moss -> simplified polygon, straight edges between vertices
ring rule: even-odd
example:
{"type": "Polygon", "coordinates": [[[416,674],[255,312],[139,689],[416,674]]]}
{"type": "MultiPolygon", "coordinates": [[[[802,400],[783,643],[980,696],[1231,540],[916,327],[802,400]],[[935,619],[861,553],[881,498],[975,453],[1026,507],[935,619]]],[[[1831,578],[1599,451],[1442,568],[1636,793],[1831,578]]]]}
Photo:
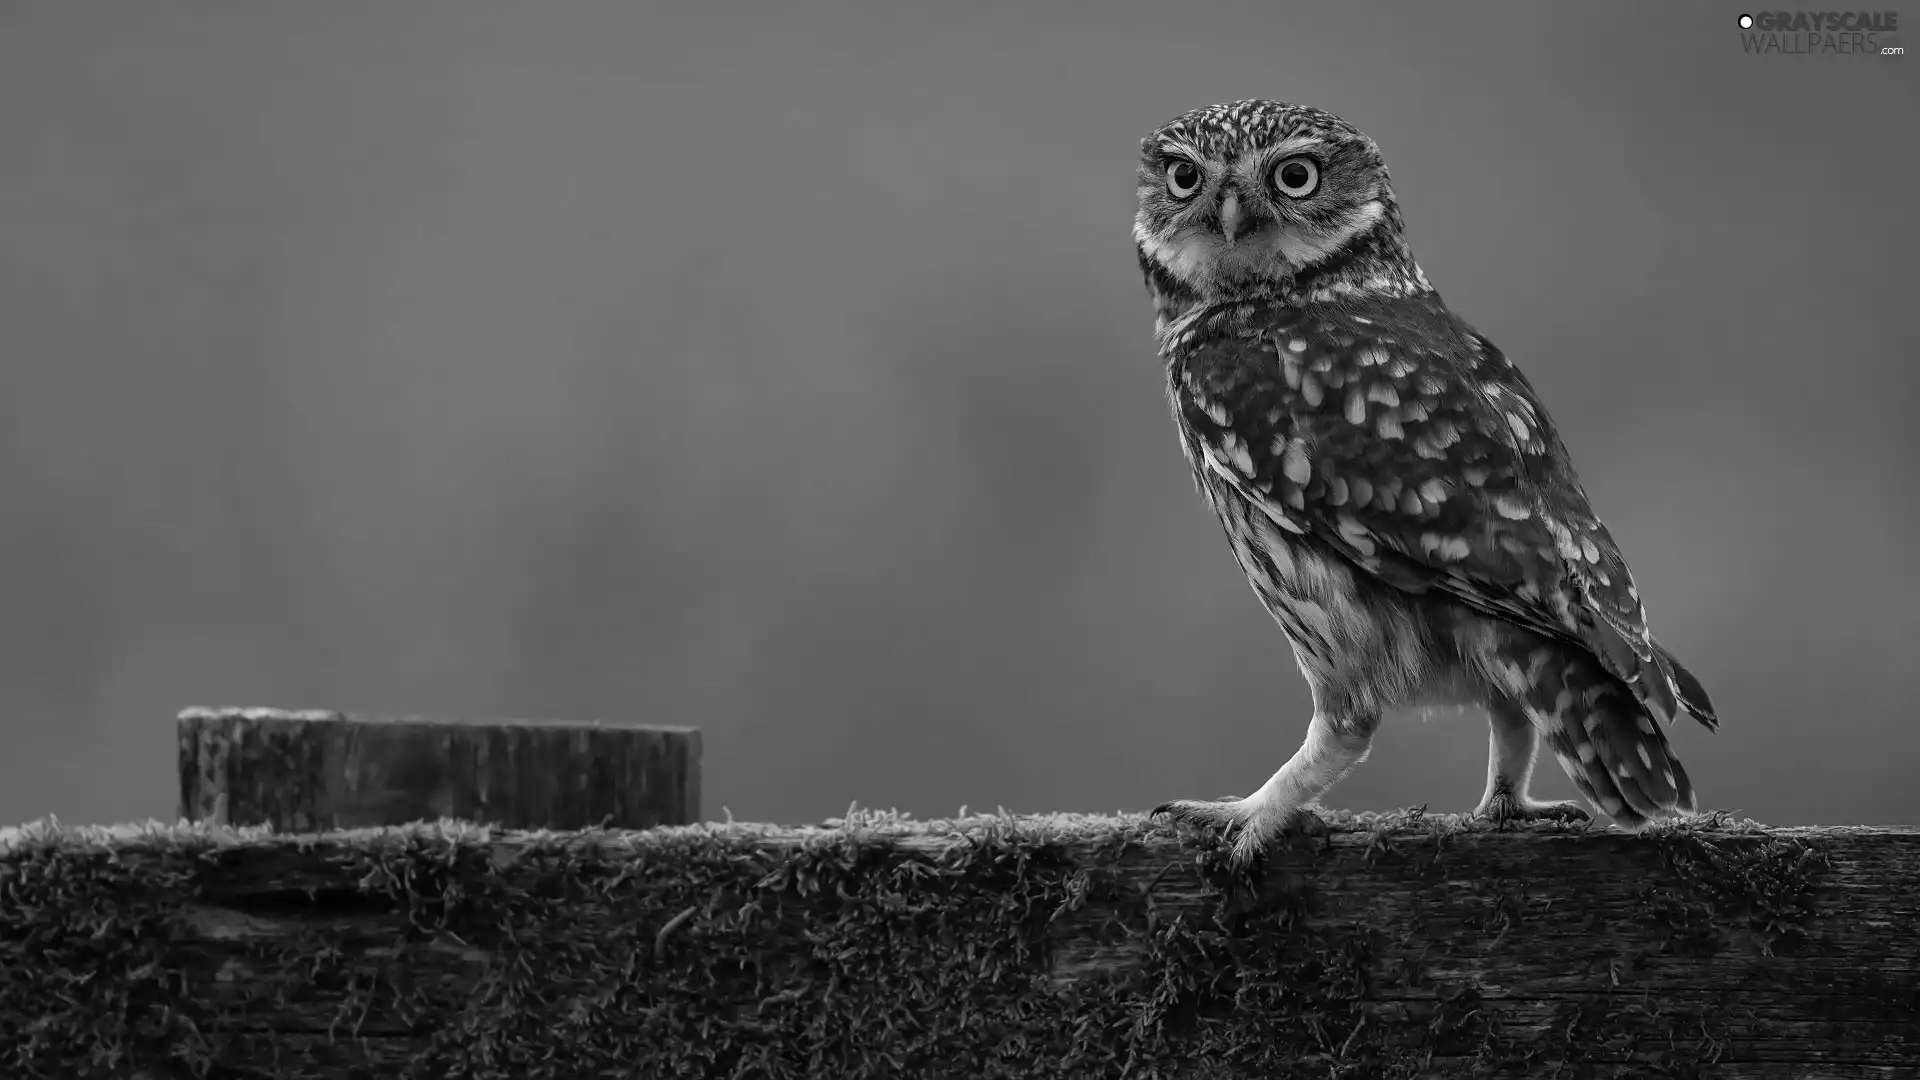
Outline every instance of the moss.
{"type": "MultiPolygon", "coordinates": [[[[0,838],[0,1076],[17,1077],[321,1075],[240,1069],[242,1040],[296,1015],[342,1054],[403,1053],[376,1071],[393,1077],[1062,1077],[1327,1076],[1343,1080],[1420,1076],[1436,1055],[1471,1058],[1476,1074],[1530,1075],[1546,1063],[1622,1058],[1633,1003],[1569,1010],[1549,1038],[1505,1031],[1498,1006],[1467,985],[1422,986],[1418,965],[1383,963],[1426,932],[1421,923],[1376,927],[1363,912],[1332,911],[1309,875],[1237,872],[1216,837],[1189,838],[1205,901],[1171,914],[1118,866],[1145,828],[1140,818],[994,816],[919,823],[891,813],[856,812],[804,833],[735,824],[617,833],[518,834],[510,846],[489,830],[452,823],[333,836],[325,873],[307,881],[270,868],[262,850],[313,849],[316,839],[205,827],[13,830],[0,838]],[[1047,979],[1054,923],[1091,908],[1086,933],[1103,942],[1135,942],[1145,962],[1060,984],[1047,979]],[[201,907],[240,909],[275,929],[220,938],[216,956],[190,922],[201,907]],[[1382,990],[1408,1003],[1399,1020],[1381,1019],[1382,990]]],[[[1792,941],[1821,861],[1798,846],[1718,822],[1714,834],[1680,828],[1657,836],[1674,875],[1640,897],[1680,949],[1721,948],[1729,924],[1773,946],[1792,941]]],[[[1365,856],[1431,872],[1452,838],[1478,825],[1409,810],[1389,815],[1334,815],[1332,828],[1366,835],[1365,856]]],[[[1491,939],[1525,925],[1531,906],[1516,883],[1490,883],[1480,933],[1491,939]]],[[[1683,1075],[1704,1052],[1697,1045],[1635,1063],[1635,1076],[1683,1075]]]]}
{"type": "Polygon", "coordinates": [[[1803,937],[1805,922],[1813,915],[1812,892],[1821,875],[1831,869],[1828,857],[1801,840],[1770,834],[1755,824],[1723,813],[1706,815],[1703,821],[1653,830],[1649,835],[1660,844],[1664,862],[1673,875],[1672,883],[1644,886],[1639,896],[1652,920],[1671,929],[1670,946],[1681,953],[1711,956],[1725,948],[1732,933],[1743,932],[1751,936],[1764,956],[1796,951],[1803,937]]]}

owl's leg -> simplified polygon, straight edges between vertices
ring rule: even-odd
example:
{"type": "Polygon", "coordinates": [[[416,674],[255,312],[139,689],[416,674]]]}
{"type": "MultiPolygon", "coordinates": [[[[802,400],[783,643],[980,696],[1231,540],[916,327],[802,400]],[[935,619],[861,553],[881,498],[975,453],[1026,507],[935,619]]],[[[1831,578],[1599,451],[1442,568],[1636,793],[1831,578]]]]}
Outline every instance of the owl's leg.
{"type": "Polygon", "coordinates": [[[1260,789],[1245,798],[1216,801],[1176,800],[1155,808],[1153,815],[1166,814],[1172,819],[1236,832],[1231,861],[1236,865],[1245,865],[1270,841],[1284,835],[1325,831],[1325,825],[1311,809],[1320,796],[1367,756],[1379,718],[1377,714],[1344,715],[1317,708],[1302,746],[1260,789]]]}
{"type": "Polygon", "coordinates": [[[1528,788],[1538,748],[1539,732],[1519,703],[1504,697],[1496,697],[1487,707],[1490,723],[1490,752],[1485,793],[1472,814],[1500,823],[1544,818],[1571,821],[1591,821],[1591,814],[1579,803],[1571,801],[1535,801],[1528,796],[1528,788]]]}

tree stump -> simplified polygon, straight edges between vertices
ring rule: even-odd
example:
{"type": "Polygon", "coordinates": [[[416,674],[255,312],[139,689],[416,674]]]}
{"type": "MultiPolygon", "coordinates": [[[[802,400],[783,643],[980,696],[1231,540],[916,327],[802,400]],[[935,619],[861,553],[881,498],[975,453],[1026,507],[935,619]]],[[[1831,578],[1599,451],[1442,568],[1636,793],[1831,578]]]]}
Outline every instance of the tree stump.
{"type": "Polygon", "coordinates": [[[179,714],[180,813],[185,819],[299,832],[392,825],[451,817],[519,829],[641,828],[698,821],[700,732],[692,728],[513,719],[452,719],[264,708],[188,708],[179,714]]]}

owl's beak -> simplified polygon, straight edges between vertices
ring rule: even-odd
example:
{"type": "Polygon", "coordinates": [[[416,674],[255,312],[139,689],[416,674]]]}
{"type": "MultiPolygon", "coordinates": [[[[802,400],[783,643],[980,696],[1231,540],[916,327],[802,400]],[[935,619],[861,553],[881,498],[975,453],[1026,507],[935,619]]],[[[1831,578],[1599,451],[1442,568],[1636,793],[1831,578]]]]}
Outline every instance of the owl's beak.
{"type": "Polygon", "coordinates": [[[1219,201],[1219,234],[1226,237],[1229,244],[1233,244],[1233,236],[1240,231],[1240,196],[1234,192],[1227,192],[1219,201]]]}
{"type": "Polygon", "coordinates": [[[1229,245],[1233,243],[1243,221],[1243,214],[1237,194],[1229,190],[1223,197],[1219,207],[1219,218],[1221,234],[1229,245]]]}

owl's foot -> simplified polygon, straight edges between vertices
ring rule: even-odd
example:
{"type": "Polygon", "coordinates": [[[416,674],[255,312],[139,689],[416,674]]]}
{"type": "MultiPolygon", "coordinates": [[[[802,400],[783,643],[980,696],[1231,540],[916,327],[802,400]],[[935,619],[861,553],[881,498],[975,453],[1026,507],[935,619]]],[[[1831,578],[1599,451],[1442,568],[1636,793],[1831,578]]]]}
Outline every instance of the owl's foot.
{"type": "Polygon", "coordinates": [[[1539,801],[1504,792],[1481,800],[1481,804],[1472,811],[1471,816],[1485,819],[1499,825],[1539,820],[1554,820],[1570,822],[1592,821],[1592,814],[1586,807],[1576,801],[1539,801]]]}
{"type": "Polygon", "coordinates": [[[1305,836],[1325,836],[1329,830],[1324,821],[1308,807],[1279,808],[1256,798],[1227,798],[1216,801],[1176,800],[1161,804],[1151,811],[1151,816],[1166,815],[1170,821],[1215,830],[1233,839],[1229,863],[1236,869],[1244,868],[1273,841],[1305,836]]]}

